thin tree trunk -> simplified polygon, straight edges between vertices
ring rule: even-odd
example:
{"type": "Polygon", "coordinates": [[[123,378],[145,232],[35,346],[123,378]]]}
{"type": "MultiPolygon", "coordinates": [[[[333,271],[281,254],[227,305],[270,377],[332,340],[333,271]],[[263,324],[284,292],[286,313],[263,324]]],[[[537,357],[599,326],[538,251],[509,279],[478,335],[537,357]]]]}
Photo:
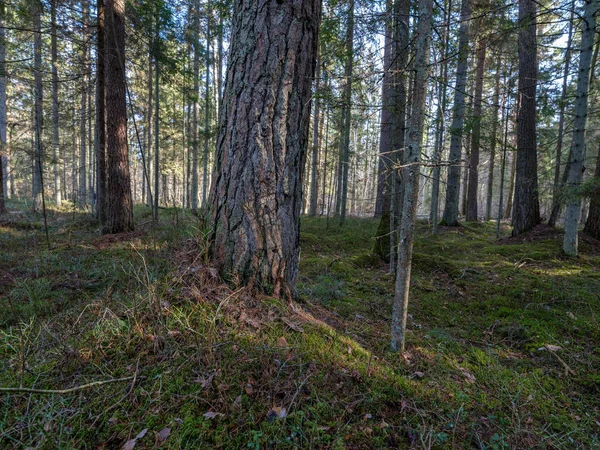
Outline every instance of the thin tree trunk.
{"type": "Polygon", "coordinates": [[[42,73],[42,43],[41,24],[42,4],[40,0],[34,0],[32,6],[32,12],[34,32],[34,160],[33,183],[33,211],[37,213],[41,211],[42,205],[43,146],[42,140],[43,120],[43,96],[42,73]]]}
{"type": "Polygon", "coordinates": [[[585,153],[585,136],[587,117],[591,62],[594,44],[598,0],[586,0],[582,28],[581,44],[578,77],[574,113],[573,134],[571,150],[571,162],[567,185],[573,191],[568,198],[565,215],[565,230],[563,244],[563,252],[569,256],[576,256],[578,252],[578,233],[581,208],[581,197],[575,192],[582,184],[585,153]]]}
{"type": "Polygon", "coordinates": [[[600,151],[597,158],[597,160],[594,174],[595,182],[595,186],[591,195],[589,209],[587,219],[585,224],[584,231],[600,241],[600,151]]]}
{"type": "Polygon", "coordinates": [[[79,205],[84,208],[88,206],[87,195],[87,127],[88,71],[89,69],[88,54],[88,0],[82,0],[82,47],[81,52],[82,56],[81,63],[81,83],[80,92],[81,96],[80,119],[80,145],[79,178],[79,205]]]}
{"type": "Polygon", "coordinates": [[[294,297],[299,255],[299,225],[301,202],[301,182],[307,147],[310,115],[311,80],[314,75],[318,30],[321,8],[321,0],[260,3],[255,0],[243,0],[235,3],[231,44],[217,147],[217,156],[210,198],[212,220],[211,253],[222,274],[235,277],[277,297],[294,297]],[[282,53],[268,50],[277,47],[282,53]],[[273,92],[265,97],[264,92],[273,92]]]}
{"type": "Polygon", "coordinates": [[[155,140],[154,149],[154,193],[153,198],[154,202],[153,209],[154,222],[158,222],[159,218],[159,199],[160,161],[160,78],[160,66],[159,62],[160,56],[159,52],[160,26],[160,18],[156,16],[154,51],[155,79],[155,117],[154,136],[155,140]]]}
{"type": "Polygon", "coordinates": [[[478,194],[479,186],[478,182],[479,174],[480,147],[481,133],[482,96],[483,94],[483,82],[487,44],[485,39],[481,39],[478,45],[477,52],[477,60],[475,86],[475,90],[473,102],[473,125],[471,137],[470,155],[468,175],[469,176],[467,192],[466,211],[466,220],[469,222],[474,222],[478,220],[478,194]]]}
{"type": "Polygon", "coordinates": [[[513,204],[513,215],[512,219],[513,235],[518,235],[531,229],[539,223],[540,219],[537,165],[536,124],[536,90],[538,65],[537,60],[536,23],[536,5],[535,0],[519,0],[519,74],[518,81],[519,103],[517,125],[517,155],[515,189],[513,204]]]}
{"type": "Polygon", "coordinates": [[[203,166],[202,204],[201,205],[203,209],[206,205],[208,186],[208,171],[209,149],[210,132],[209,128],[210,120],[210,49],[211,38],[210,36],[211,23],[210,19],[212,15],[210,2],[207,2],[208,16],[206,39],[206,45],[207,45],[205,62],[206,68],[205,91],[205,104],[204,143],[203,166]]]}
{"type": "MultiPolygon", "coordinates": [[[[58,96],[59,92],[57,60],[57,36],[56,13],[56,4],[57,0],[51,0],[50,4],[51,8],[51,48],[52,70],[52,112],[53,134],[53,159],[54,193],[54,199],[57,206],[60,206],[62,201],[61,195],[60,178],[59,153],[59,117],[58,96]]],[[[5,58],[0,53],[0,60],[5,58]]]]}
{"type": "Polygon", "coordinates": [[[343,226],[346,216],[350,152],[350,138],[351,118],[352,104],[351,106],[353,68],[354,56],[354,20],[355,0],[348,0],[348,12],[345,49],[346,49],[346,59],[344,75],[345,77],[345,82],[342,101],[343,105],[342,129],[340,143],[341,187],[340,193],[338,195],[341,204],[340,209],[340,226],[343,226]]]}
{"type": "Polygon", "coordinates": [[[516,156],[516,152],[513,151],[511,154],[511,158],[510,181],[509,190],[507,198],[507,206],[504,215],[505,219],[511,218],[513,209],[514,190],[515,186],[516,168],[516,163],[517,159],[516,156]]]}
{"type": "Polygon", "coordinates": [[[125,0],[106,0],[106,20],[105,87],[106,105],[107,127],[106,131],[107,147],[107,233],[115,233],[132,231],[134,227],[127,138],[127,119],[125,73],[125,0]]]}
{"type": "Polygon", "coordinates": [[[5,201],[7,186],[6,154],[7,150],[7,125],[6,90],[7,86],[6,65],[6,32],[4,28],[5,24],[6,7],[5,0],[0,0],[0,214],[7,212],[5,201]]]}
{"type": "Polygon", "coordinates": [[[439,193],[441,173],[441,166],[442,154],[444,146],[444,139],[446,124],[445,116],[447,107],[448,62],[449,47],[450,25],[452,6],[452,1],[449,0],[445,14],[445,23],[443,40],[441,78],[439,84],[438,90],[439,94],[436,121],[436,131],[434,147],[434,165],[432,178],[431,210],[430,219],[432,226],[432,232],[434,235],[437,231],[439,217],[439,193]]]}
{"type": "Polygon", "coordinates": [[[200,11],[200,1],[196,0],[194,11],[194,50],[193,73],[193,101],[192,144],[192,161],[191,206],[193,211],[197,213],[198,207],[198,192],[199,188],[198,169],[199,162],[198,143],[198,119],[199,105],[198,101],[199,91],[199,69],[200,47],[199,37],[200,29],[199,19],[200,11]]]}
{"type": "Polygon", "coordinates": [[[315,81],[314,116],[313,125],[313,140],[312,145],[311,168],[310,199],[309,216],[315,216],[317,212],[318,192],[318,186],[317,182],[318,178],[317,168],[318,170],[319,142],[319,131],[320,109],[320,61],[317,62],[315,81]]]}
{"type": "Polygon", "coordinates": [[[455,93],[453,111],[453,118],[450,130],[451,134],[451,140],[449,160],[450,164],[448,175],[445,206],[442,221],[445,226],[455,226],[459,225],[458,218],[459,189],[461,169],[460,165],[464,118],[465,114],[465,99],[467,83],[468,54],[469,40],[469,25],[471,17],[471,7],[470,0],[462,0],[460,18],[458,61],[456,73],[455,93]]]}
{"type": "MultiPolygon", "coordinates": [[[[549,218],[548,225],[555,228],[560,212],[561,203],[559,196],[566,181],[560,184],[560,170],[562,155],[562,151],[564,136],[565,112],[567,100],[568,78],[572,53],[572,42],[574,21],[575,5],[575,1],[571,1],[571,13],[569,23],[569,27],[567,44],[565,56],[565,64],[563,74],[563,79],[561,95],[559,102],[559,115],[558,134],[556,150],[555,164],[554,181],[551,213],[549,218]]],[[[568,168],[565,168],[565,179],[568,175],[568,168]]]]}
{"type": "Polygon", "coordinates": [[[488,170],[486,210],[486,220],[490,220],[492,216],[491,215],[493,195],[494,173],[495,165],[498,129],[498,116],[500,108],[499,100],[500,96],[500,79],[502,63],[501,55],[497,55],[494,93],[492,99],[493,106],[492,125],[492,132],[490,146],[490,160],[488,170]]]}
{"type": "Polygon", "coordinates": [[[409,297],[415,224],[417,215],[420,171],[420,163],[426,103],[430,37],[431,35],[433,0],[420,0],[419,5],[419,18],[416,33],[415,75],[414,88],[412,94],[412,111],[407,139],[407,167],[404,178],[404,197],[401,223],[399,233],[400,243],[398,247],[398,259],[392,319],[391,347],[393,351],[399,350],[404,351],[409,297]]]}

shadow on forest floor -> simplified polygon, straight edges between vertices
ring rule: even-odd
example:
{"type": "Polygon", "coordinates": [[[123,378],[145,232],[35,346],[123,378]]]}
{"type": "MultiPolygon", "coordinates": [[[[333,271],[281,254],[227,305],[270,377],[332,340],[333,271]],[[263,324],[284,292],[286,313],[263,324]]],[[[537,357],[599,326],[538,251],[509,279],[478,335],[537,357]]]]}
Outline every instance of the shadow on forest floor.
{"type": "Polygon", "coordinates": [[[0,386],[64,389],[125,376],[133,378],[64,394],[3,394],[0,398],[0,447],[45,448],[120,448],[145,429],[149,430],[135,442],[138,448],[363,448],[589,448],[600,445],[600,326],[600,261],[597,242],[584,237],[581,257],[569,260],[560,256],[560,233],[553,230],[536,231],[529,238],[496,240],[494,224],[471,224],[431,236],[426,224],[419,225],[415,250],[407,352],[399,355],[387,351],[394,281],[387,266],[369,254],[377,221],[351,218],[343,229],[320,218],[302,218],[300,289],[304,302],[299,304],[250,295],[242,286],[221,284],[209,264],[197,219],[173,210],[161,211],[161,224],[153,227],[148,209],[136,206],[137,232],[113,237],[101,237],[91,216],[66,210],[50,212],[51,251],[46,249],[41,221],[23,212],[0,218],[0,297],[5,301],[0,316],[0,386]]]}

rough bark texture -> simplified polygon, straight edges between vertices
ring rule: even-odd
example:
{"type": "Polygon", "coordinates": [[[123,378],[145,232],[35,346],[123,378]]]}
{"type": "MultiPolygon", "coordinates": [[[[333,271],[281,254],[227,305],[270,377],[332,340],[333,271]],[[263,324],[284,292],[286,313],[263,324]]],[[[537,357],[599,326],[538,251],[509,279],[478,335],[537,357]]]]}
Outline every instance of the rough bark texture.
{"type": "Polygon", "coordinates": [[[104,50],[105,28],[105,15],[104,0],[97,0],[97,34],[96,95],[95,103],[96,105],[96,120],[95,124],[96,142],[96,166],[97,174],[96,178],[97,192],[97,213],[101,230],[103,230],[106,224],[106,191],[107,187],[106,176],[106,128],[105,105],[105,54],[104,50]]]}
{"type": "Polygon", "coordinates": [[[106,0],[106,26],[105,81],[106,115],[111,120],[107,120],[106,134],[107,152],[107,233],[115,233],[130,231],[134,230],[127,138],[127,120],[126,101],[125,70],[125,0],[106,0]]]}
{"type": "Polygon", "coordinates": [[[517,123],[517,150],[516,173],[512,223],[515,236],[531,229],[540,222],[539,199],[537,169],[536,120],[536,90],[537,78],[536,7],[535,0],[519,0],[519,66],[518,85],[519,105],[517,123]]]}
{"type": "Polygon", "coordinates": [[[43,156],[42,129],[43,131],[43,96],[42,73],[42,43],[41,24],[42,4],[40,0],[35,0],[32,5],[32,13],[34,32],[34,153],[33,188],[32,192],[33,202],[33,212],[39,212],[42,207],[42,178],[43,168],[42,164],[43,156]]]}
{"type": "Polygon", "coordinates": [[[415,36],[416,44],[415,66],[414,64],[415,76],[414,87],[412,92],[413,106],[407,137],[407,158],[408,167],[405,172],[403,193],[404,197],[401,224],[400,223],[396,279],[392,317],[391,350],[404,350],[408,307],[414,237],[414,230],[417,214],[419,186],[421,152],[426,104],[430,37],[431,33],[433,0],[420,0],[419,5],[419,18],[415,36]]]}
{"type": "Polygon", "coordinates": [[[299,255],[299,224],[302,200],[301,182],[308,141],[308,128],[310,117],[311,80],[314,74],[321,0],[292,0],[284,2],[273,0],[244,0],[236,3],[226,81],[220,120],[215,169],[210,197],[212,227],[211,254],[224,276],[241,278],[260,290],[279,297],[294,297],[299,255]]]}
{"type": "Polygon", "coordinates": [[[473,125],[471,137],[470,156],[468,174],[467,200],[466,203],[466,220],[470,222],[474,222],[478,220],[478,194],[479,186],[478,182],[479,174],[480,149],[483,83],[484,72],[486,53],[486,44],[485,40],[481,40],[478,45],[477,52],[477,61],[473,105],[473,125]]]}
{"type": "Polygon", "coordinates": [[[6,98],[6,89],[7,85],[6,78],[6,66],[5,62],[6,48],[6,38],[4,26],[6,10],[5,0],[0,0],[0,214],[6,212],[5,199],[7,187],[5,160],[5,154],[7,146],[7,121],[6,98]]]}
{"type": "Polygon", "coordinates": [[[448,175],[445,206],[443,216],[442,223],[448,226],[458,226],[459,189],[461,168],[460,169],[461,148],[465,110],[465,99],[467,83],[467,79],[469,36],[469,25],[471,14],[471,0],[462,0],[460,17],[461,21],[459,33],[459,40],[458,61],[456,73],[455,93],[453,111],[453,117],[450,130],[451,134],[451,139],[449,160],[450,164],[448,175]]]}
{"type": "MultiPolygon", "coordinates": [[[[562,151],[564,135],[565,113],[567,98],[568,80],[572,50],[572,43],[575,7],[575,1],[573,0],[571,4],[571,11],[567,44],[565,58],[565,64],[563,74],[563,78],[561,95],[559,103],[560,107],[559,114],[558,134],[556,150],[555,164],[554,183],[551,213],[548,222],[548,226],[555,227],[560,211],[561,203],[559,197],[561,190],[566,182],[560,182],[560,170],[562,155],[562,151]]],[[[564,174],[568,177],[568,167],[566,167],[564,174]]]]}
{"type": "MultiPolygon", "coordinates": [[[[581,47],[576,95],[574,112],[575,116],[573,124],[573,134],[571,150],[571,161],[567,184],[569,188],[575,191],[580,187],[583,177],[585,150],[585,136],[587,117],[591,62],[593,50],[598,0],[586,0],[582,28],[581,47]]],[[[576,256],[578,249],[578,233],[581,208],[581,197],[574,192],[568,198],[565,215],[565,230],[563,244],[563,252],[570,256],[576,256]]]]}

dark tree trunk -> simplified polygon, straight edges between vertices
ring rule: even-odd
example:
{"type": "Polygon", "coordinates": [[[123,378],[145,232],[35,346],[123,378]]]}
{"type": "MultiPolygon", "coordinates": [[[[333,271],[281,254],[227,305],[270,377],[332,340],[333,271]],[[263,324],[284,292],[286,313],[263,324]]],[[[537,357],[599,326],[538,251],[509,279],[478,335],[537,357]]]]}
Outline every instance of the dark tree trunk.
{"type": "Polygon", "coordinates": [[[238,277],[258,289],[278,297],[294,297],[299,255],[299,224],[302,200],[302,175],[306,154],[310,113],[311,81],[314,74],[321,0],[267,1],[243,0],[236,3],[226,81],[220,120],[215,171],[210,196],[212,231],[210,238],[212,256],[224,276],[238,277]]]}
{"type": "Polygon", "coordinates": [[[519,0],[519,72],[518,83],[519,105],[517,123],[517,151],[516,174],[512,223],[515,236],[531,229],[539,223],[540,219],[537,168],[536,121],[537,50],[536,35],[536,5],[534,0],[519,0]]]}
{"type": "Polygon", "coordinates": [[[466,220],[469,222],[474,222],[478,220],[478,190],[479,186],[478,181],[480,153],[482,101],[484,72],[486,52],[486,44],[485,40],[480,40],[477,51],[477,60],[475,86],[475,90],[473,102],[473,127],[472,131],[468,175],[468,187],[465,187],[467,191],[466,212],[466,220]]]}
{"type": "Polygon", "coordinates": [[[127,138],[127,123],[125,69],[125,0],[106,0],[106,26],[105,81],[106,115],[111,120],[107,120],[106,134],[107,146],[107,223],[106,232],[111,233],[116,233],[134,230],[127,138]]]}
{"type": "Polygon", "coordinates": [[[42,48],[41,18],[43,6],[40,0],[34,0],[32,7],[32,11],[34,32],[34,156],[33,185],[32,189],[33,205],[33,212],[39,212],[42,206],[43,146],[42,140],[43,120],[43,96],[42,73],[42,48]]]}
{"type": "Polygon", "coordinates": [[[104,0],[97,0],[97,50],[96,97],[95,101],[96,105],[96,121],[95,125],[96,141],[97,199],[97,214],[101,230],[106,226],[106,197],[107,193],[106,155],[106,127],[105,104],[105,15],[104,0]]]}
{"type": "Polygon", "coordinates": [[[442,223],[448,226],[456,226],[459,224],[458,219],[459,203],[460,167],[461,149],[465,111],[465,100],[467,83],[467,79],[469,36],[469,24],[471,16],[471,0],[462,0],[460,17],[461,21],[459,35],[458,63],[456,73],[455,92],[452,123],[450,128],[451,140],[449,160],[450,164],[447,182],[445,206],[442,221],[442,223]]]}
{"type": "Polygon", "coordinates": [[[596,182],[591,197],[588,215],[585,225],[584,231],[597,239],[600,239],[600,152],[597,159],[597,161],[594,175],[596,182]]]}

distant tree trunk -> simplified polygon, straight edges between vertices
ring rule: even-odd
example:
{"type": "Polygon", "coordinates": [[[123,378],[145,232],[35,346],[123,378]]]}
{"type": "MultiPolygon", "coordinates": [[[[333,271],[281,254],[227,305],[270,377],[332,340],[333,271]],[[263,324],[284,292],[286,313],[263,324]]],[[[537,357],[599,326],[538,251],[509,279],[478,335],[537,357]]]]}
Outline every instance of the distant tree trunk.
{"type": "Polygon", "coordinates": [[[345,81],[342,101],[343,105],[342,120],[342,126],[340,142],[340,146],[341,188],[338,196],[340,200],[340,227],[344,224],[346,216],[347,203],[349,164],[350,166],[350,136],[352,103],[352,85],[354,54],[354,28],[355,0],[348,0],[348,12],[345,48],[346,52],[345,58],[346,58],[344,75],[345,81]]]}
{"type": "MultiPolygon", "coordinates": [[[[555,164],[554,181],[551,213],[548,222],[548,226],[555,227],[560,213],[561,202],[559,197],[562,188],[566,181],[560,184],[560,170],[562,155],[562,151],[564,135],[565,113],[567,99],[568,79],[570,67],[570,63],[572,52],[572,43],[574,19],[575,7],[575,1],[571,1],[571,13],[569,23],[569,28],[565,58],[561,96],[559,102],[559,113],[558,134],[556,150],[555,164]]],[[[565,168],[565,179],[568,175],[568,168],[565,168]]]]}
{"type": "Polygon", "coordinates": [[[159,61],[160,57],[159,53],[160,25],[160,18],[156,16],[154,48],[153,50],[154,56],[155,80],[155,107],[154,120],[155,118],[154,135],[155,140],[154,145],[154,193],[153,198],[154,202],[153,209],[154,222],[158,222],[159,218],[158,209],[159,211],[159,195],[160,165],[160,92],[160,66],[159,61]]]}
{"type": "Polygon", "coordinates": [[[437,230],[439,218],[439,190],[440,186],[442,154],[444,145],[444,138],[446,126],[445,116],[447,107],[448,62],[450,27],[450,21],[453,1],[449,0],[446,6],[446,11],[444,17],[445,23],[442,40],[443,47],[442,52],[441,78],[438,87],[439,101],[436,116],[436,130],[434,146],[434,165],[432,177],[432,183],[431,206],[430,219],[432,226],[432,232],[435,234],[437,230]]]}
{"type": "Polygon", "coordinates": [[[210,2],[207,2],[208,14],[208,18],[206,38],[206,46],[207,44],[205,62],[206,68],[205,91],[205,104],[204,143],[203,166],[202,205],[203,209],[206,205],[208,186],[208,171],[209,149],[210,129],[209,131],[210,119],[210,45],[211,41],[210,32],[211,25],[210,22],[210,18],[212,14],[210,8],[210,2]]]}
{"type": "Polygon", "coordinates": [[[426,100],[429,59],[429,49],[432,24],[432,18],[433,0],[420,0],[419,5],[419,17],[416,32],[416,50],[414,67],[415,73],[414,87],[412,93],[412,111],[407,139],[407,160],[408,166],[404,175],[404,196],[402,218],[400,222],[398,256],[395,290],[392,317],[391,347],[393,351],[399,350],[404,351],[407,319],[414,237],[414,226],[416,221],[419,187],[421,148],[423,140],[423,134],[426,100]]]}
{"type": "MultiPolygon", "coordinates": [[[[59,109],[58,105],[59,89],[58,79],[57,56],[57,36],[56,13],[56,4],[57,0],[51,0],[50,4],[51,8],[51,49],[52,71],[52,113],[53,135],[53,156],[54,198],[55,202],[59,207],[62,203],[60,180],[59,155],[59,109]]],[[[0,54],[0,59],[4,59],[4,55],[0,54]]]]}
{"type": "MultiPolygon", "coordinates": [[[[509,186],[509,190],[507,198],[507,204],[506,209],[504,213],[504,218],[506,219],[511,218],[513,209],[513,203],[515,182],[516,168],[516,153],[513,151],[511,155],[511,164],[509,176],[510,183],[509,186]]],[[[517,106],[518,109],[518,103],[517,106]]]]}
{"type": "Polygon", "coordinates": [[[600,151],[597,158],[594,176],[596,183],[591,196],[588,215],[585,225],[584,231],[600,241],[600,151]]]}
{"type": "Polygon", "coordinates": [[[43,7],[40,0],[33,0],[32,7],[32,13],[34,33],[34,160],[33,183],[33,212],[41,212],[42,204],[43,145],[42,141],[43,119],[43,96],[42,73],[42,49],[41,16],[43,7]]]}
{"type": "Polygon", "coordinates": [[[235,3],[231,44],[218,140],[216,164],[210,198],[212,222],[211,253],[223,276],[239,277],[261,291],[280,297],[294,297],[299,255],[299,225],[302,196],[301,182],[307,147],[310,115],[311,80],[314,75],[318,29],[321,11],[321,0],[311,0],[261,3],[255,0],[243,0],[235,3]]]}
{"type": "Polygon", "coordinates": [[[500,98],[500,79],[502,64],[501,55],[498,55],[496,65],[495,82],[494,93],[492,99],[493,106],[492,129],[490,147],[490,161],[488,169],[487,195],[486,206],[486,220],[490,220],[492,217],[492,205],[493,195],[494,175],[496,152],[498,137],[498,116],[500,108],[499,100],[500,98]]]}
{"type": "MultiPolygon", "coordinates": [[[[571,150],[571,162],[567,185],[571,189],[575,191],[580,187],[583,177],[585,150],[585,135],[587,118],[591,60],[593,51],[596,22],[596,17],[598,6],[598,0],[586,0],[582,27],[581,46],[575,104],[574,113],[573,134],[571,150]]],[[[568,197],[565,215],[565,230],[563,244],[563,250],[566,255],[576,256],[578,251],[578,233],[581,208],[581,197],[572,191],[568,197]]]]}
{"type": "Polygon", "coordinates": [[[125,73],[125,0],[105,0],[106,18],[105,86],[106,106],[107,126],[106,130],[107,144],[107,223],[106,232],[111,233],[116,233],[134,230],[127,136],[127,119],[125,73]]]}
{"type": "Polygon", "coordinates": [[[147,172],[144,178],[144,183],[146,183],[146,197],[145,201],[147,206],[153,208],[152,184],[153,172],[152,173],[153,163],[152,157],[153,153],[153,132],[154,126],[153,122],[154,112],[154,68],[151,45],[149,45],[148,52],[148,58],[147,65],[148,69],[147,76],[147,98],[145,118],[145,146],[147,166],[147,172]]]}
{"type": "Polygon", "coordinates": [[[95,113],[96,151],[96,168],[97,174],[96,178],[97,192],[96,200],[97,204],[96,209],[101,231],[104,230],[106,225],[106,197],[107,193],[106,155],[106,128],[105,105],[105,13],[104,0],[97,0],[97,33],[96,56],[97,60],[96,69],[96,96],[95,101],[96,109],[95,113]]]}
{"type": "Polygon", "coordinates": [[[471,137],[470,156],[468,175],[469,176],[467,192],[466,213],[466,220],[469,222],[474,222],[478,220],[478,196],[479,186],[478,182],[479,174],[480,147],[481,133],[482,96],[483,94],[483,83],[487,43],[485,39],[481,39],[478,45],[477,52],[477,60],[475,86],[475,90],[473,102],[473,125],[471,137]]]}
{"type": "Polygon", "coordinates": [[[516,174],[512,223],[514,236],[529,230],[539,223],[540,219],[537,167],[536,126],[536,95],[537,73],[536,12],[536,4],[534,0],[519,0],[519,73],[518,80],[519,104],[517,124],[517,151],[516,174]]]}
{"type": "Polygon", "coordinates": [[[81,67],[81,82],[80,91],[81,97],[80,120],[80,151],[79,174],[79,205],[85,208],[88,204],[87,197],[87,127],[88,72],[89,68],[88,55],[88,48],[87,44],[88,38],[88,0],[82,1],[82,34],[81,67]]]}
{"type": "Polygon", "coordinates": [[[7,78],[6,75],[6,33],[4,28],[6,11],[6,7],[5,0],[0,0],[0,215],[6,212],[5,198],[7,189],[6,164],[7,134],[7,120],[6,97],[7,78]]]}
{"type": "Polygon", "coordinates": [[[223,26],[224,28],[223,17],[224,13],[222,7],[219,11],[218,36],[217,47],[217,106],[217,119],[219,118],[222,104],[222,100],[223,62],[223,26]]]}
{"type": "Polygon", "coordinates": [[[198,169],[199,161],[198,138],[198,120],[199,104],[198,100],[199,92],[199,72],[200,50],[200,25],[199,21],[200,13],[200,1],[196,0],[194,4],[194,44],[193,77],[193,110],[192,133],[192,162],[191,207],[193,211],[198,211],[198,192],[199,188],[198,169]]]}
{"type": "Polygon", "coordinates": [[[317,212],[318,194],[318,175],[317,171],[318,167],[319,141],[320,100],[320,61],[318,61],[316,69],[315,84],[314,112],[313,129],[311,164],[310,202],[309,213],[310,216],[315,216],[317,212]]]}
{"type": "Polygon", "coordinates": [[[465,110],[465,99],[467,83],[468,56],[469,44],[469,24],[471,16],[471,7],[470,0],[462,0],[460,18],[458,61],[456,73],[455,92],[453,111],[453,117],[450,130],[451,134],[451,139],[449,160],[450,164],[448,175],[445,206],[442,221],[443,224],[449,226],[455,226],[459,225],[458,218],[460,171],[461,148],[465,110]]]}

